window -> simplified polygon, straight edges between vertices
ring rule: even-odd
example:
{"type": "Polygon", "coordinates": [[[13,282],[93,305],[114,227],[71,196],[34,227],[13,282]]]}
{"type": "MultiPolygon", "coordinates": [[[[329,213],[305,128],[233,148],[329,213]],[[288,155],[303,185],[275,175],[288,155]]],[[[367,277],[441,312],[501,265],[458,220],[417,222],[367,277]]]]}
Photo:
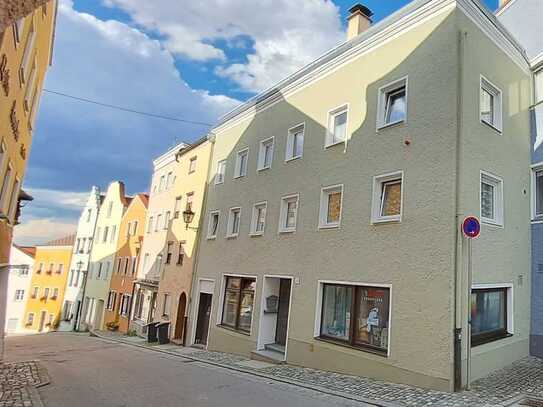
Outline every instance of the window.
{"type": "Polygon", "coordinates": [[[151,216],[148,221],[147,232],[147,233],[151,233],[153,228],[153,216],[151,216]]]}
{"type": "Polygon", "coordinates": [[[24,17],[20,18],[21,19],[16,20],[13,26],[13,29],[15,38],[15,42],[18,43],[20,42],[23,36],[24,24],[24,17]]]}
{"type": "Polygon", "coordinates": [[[61,274],[63,272],[63,268],[64,264],[60,263],[59,263],[57,267],[57,271],[56,272],[57,274],[61,274]]]}
{"type": "Polygon", "coordinates": [[[162,214],[158,214],[160,215],[157,215],[155,227],[155,232],[157,232],[160,228],[160,226],[162,222],[162,214]]]}
{"type": "Polygon", "coordinates": [[[215,185],[224,183],[226,168],[226,160],[222,160],[217,163],[217,170],[215,178],[215,185]]]}
{"type": "Polygon", "coordinates": [[[124,275],[127,275],[128,273],[130,258],[126,257],[125,259],[124,270],[124,275]]]}
{"type": "Polygon", "coordinates": [[[29,266],[27,265],[22,265],[19,271],[19,276],[21,277],[25,277],[29,275],[29,266]]]}
{"type": "Polygon", "coordinates": [[[345,142],[347,134],[348,105],[344,105],[329,112],[328,115],[328,129],[325,142],[325,148],[339,143],[345,142]]]}
{"type": "Polygon", "coordinates": [[[297,218],[299,199],[299,194],[283,197],[281,200],[281,204],[279,224],[279,232],[283,233],[286,232],[293,232],[296,230],[297,218]]]}
{"type": "Polygon", "coordinates": [[[65,301],[63,305],[62,315],[62,319],[65,321],[70,321],[72,317],[71,312],[73,303],[69,301],[65,301]]]}
{"type": "Polygon", "coordinates": [[[144,273],[147,268],[149,263],[150,254],[149,253],[145,253],[144,257],[143,266],[143,271],[144,273]]]}
{"type": "Polygon", "coordinates": [[[34,313],[29,313],[27,317],[27,324],[25,325],[31,326],[33,325],[34,317],[34,313]]]}
{"type": "Polygon", "coordinates": [[[241,208],[237,207],[238,208],[231,208],[229,212],[227,230],[227,237],[237,237],[239,233],[240,225],[240,214],[241,208]]]}
{"type": "Polygon", "coordinates": [[[117,226],[115,225],[112,226],[112,231],[111,236],[110,243],[114,243],[116,235],[116,230],[117,226]]]}
{"type": "Polygon", "coordinates": [[[260,145],[258,161],[258,170],[262,170],[271,168],[272,163],[273,159],[274,145],[274,138],[272,137],[267,139],[260,142],[260,145]]]}
{"type": "Polygon", "coordinates": [[[190,174],[196,171],[197,157],[192,157],[189,162],[189,169],[188,173],[190,174]]]}
{"type": "Polygon", "coordinates": [[[194,192],[189,192],[188,194],[187,192],[186,203],[186,210],[188,210],[192,211],[193,209],[193,204],[194,192]]]}
{"type": "Polygon", "coordinates": [[[248,158],[249,151],[250,150],[246,149],[237,153],[234,178],[238,178],[246,176],[247,172],[248,158]]]}
{"type": "Polygon", "coordinates": [[[480,181],[480,208],[481,220],[486,223],[503,226],[503,181],[499,178],[481,170],[480,181]]]}
{"type": "Polygon", "coordinates": [[[543,102],[543,69],[541,69],[535,73],[535,100],[536,104],[543,102]]]}
{"type": "Polygon", "coordinates": [[[49,266],[49,268],[47,272],[48,274],[52,274],[52,273],[54,269],[54,263],[50,263],[49,266]]]}
{"type": "Polygon", "coordinates": [[[533,167],[532,170],[532,219],[543,219],[543,165],[538,165],[537,167],[533,167]]]}
{"type": "Polygon", "coordinates": [[[173,247],[174,243],[172,242],[168,242],[167,245],[167,251],[165,264],[171,264],[171,262],[173,254],[173,247]]]}
{"type": "Polygon", "coordinates": [[[113,310],[115,306],[116,294],[116,292],[112,290],[110,291],[109,291],[107,303],[107,309],[109,310],[113,310]]]}
{"type": "Polygon", "coordinates": [[[220,212],[218,211],[212,211],[214,212],[210,212],[209,219],[208,228],[207,239],[215,239],[217,235],[219,224],[220,212]]]}
{"type": "Polygon", "coordinates": [[[48,299],[49,297],[49,288],[45,288],[44,291],[42,298],[43,299],[48,299]]]}
{"type": "Polygon", "coordinates": [[[102,243],[106,243],[108,238],[109,231],[109,227],[107,225],[104,229],[104,230],[103,236],[102,243]]]}
{"type": "Polygon", "coordinates": [[[179,219],[182,197],[178,196],[180,197],[176,197],[175,201],[174,212],[174,219],[179,219]]]}
{"type": "Polygon", "coordinates": [[[87,253],[90,253],[91,252],[93,239],[94,238],[90,237],[88,239],[88,246],[87,253]]]}
{"type": "Polygon", "coordinates": [[[388,353],[389,320],[390,306],[390,288],[384,287],[345,285],[326,283],[322,287],[322,306],[320,318],[320,337],[352,346],[369,349],[383,353],[388,353]]]}
{"type": "Polygon", "coordinates": [[[136,257],[132,257],[131,264],[132,268],[131,266],[131,274],[133,275],[135,274],[137,262],[136,263],[137,258],[136,257]]]}
{"type": "Polygon", "coordinates": [[[112,267],[111,262],[109,261],[106,262],[105,271],[103,277],[104,280],[107,280],[109,275],[109,272],[112,267]]]}
{"type": "Polygon", "coordinates": [[[404,77],[379,89],[378,98],[378,106],[377,129],[404,122],[407,120],[407,98],[408,78],[404,77]]]}
{"type": "Polygon", "coordinates": [[[251,221],[250,234],[256,236],[261,235],[264,233],[266,217],[267,203],[265,202],[259,202],[261,203],[256,203],[253,207],[252,217],[251,221]]]}
{"type": "Polygon", "coordinates": [[[342,201],[343,189],[343,185],[337,185],[324,188],[321,191],[320,213],[319,218],[319,228],[330,228],[339,227],[341,220],[342,201]]]}
{"type": "Polygon", "coordinates": [[[8,212],[7,212],[10,219],[14,219],[16,215],[16,211],[18,202],[20,185],[20,180],[16,178],[14,185],[13,184],[11,199],[9,203],[8,212]]]}
{"type": "Polygon", "coordinates": [[[372,223],[387,222],[397,222],[401,221],[403,201],[403,171],[374,177],[372,215],[372,223]]]}
{"type": "MultiPolygon", "coordinates": [[[[7,155],[6,152],[6,148],[4,142],[0,140],[0,175],[2,174],[4,166],[4,161],[7,155]]],[[[1,199],[2,189],[0,189],[0,202],[1,204],[1,199]]]]}
{"type": "Polygon", "coordinates": [[[26,87],[25,96],[23,106],[26,112],[30,111],[33,103],[35,93],[35,85],[37,74],[37,68],[36,70],[37,62],[37,58],[34,59],[31,70],[30,77],[29,81],[26,87]]]}
{"type": "Polygon", "coordinates": [[[51,299],[56,300],[58,298],[59,290],[58,288],[54,288],[53,291],[53,293],[51,299]]]}
{"type": "Polygon", "coordinates": [[[300,124],[290,129],[288,134],[285,161],[290,161],[296,159],[301,158],[303,154],[304,137],[305,129],[305,124],[300,124]]]}
{"type": "Polygon", "coordinates": [[[180,242],[179,245],[178,252],[177,265],[182,266],[184,261],[184,253],[183,242],[180,242]]]}
{"type": "Polygon", "coordinates": [[[164,223],[163,227],[166,231],[168,229],[170,220],[171,212],[169,211],[168,210],[165,214],[164,223]]]}
{"type": "Polygon", "coordinates": [[[171,295],[167,293],[164,294],[163,303],[163,309],[162,316],[165,317],[169,317],[170,313],[171,303],[171,295]]]}
{"type": "Polygon", "coordinates": [[[31,18],[30,31],[27,37],[21,65],[19,69],[19,78],[21,83],[27,83],[30,68],[30,64],[32,60],[32,55],[36,38],[36,31],[34,25],[33,19],[31,18]]]}
{"type": "Polygon", "coordinates": [[[8,165],[0,191],[0,213],[2,213],[5,205],[11,180],[12,174],[12,169],[10,164],[8,164],[8,165]]]}
{"type": "Polygon", "coordinates": [[[121,316],[125,317],[128,316],[129,310],[130,310],[130,306],[131,296],[126,294],[122,296],[121,311],[121,316]]]}
{"type": "Polygon", "coordinates": [[[54,319],[54,314],[49,314],[48,319],[48,321],[46,325],[49,326],[53,325],[54,319]]]}
{"type": "Polygon", "coordinates": [[[101,279],[102,275],[102,266],[103,268],[102,262],[99,262],[98,264],[98,268],[97,272],[96,279],[101,279]]]}
{"type": "Polygon", "coordinates": [[[24,298],[24,290],[20,289],[16,289],[15,292],[14,301],[22,301],[24,298]]]}
{"type": "Polygon", "coordinates": [[[171,188],[170,187],[172,183],[172,180],[173,172],[171,172],[171,171],[167,173],[165,184],[165,189],[171,188]]]}
{"type": "Polygon", "coordinates": [[[73,286],[74,278],[75,274],[75,270],[71,269],[73,270],[70,270],[69,275],[69,279],[68,286],[73,286]]]}
{"type": "Polygon", "coordinates": [[[165,177],[163,174],[160,178],[158,191],[160,192],[164,190],[165,186],[165,177]]]}
{"type": "Polygon", "coordinates": [[[472,289],[471,300],[471,325],[472,345],[474,346],[500,339],[512,335],[509,331],[508,311],[509,303],[508,305],[511,287],[499,287],[495,288],[476,288],[472,289]]]}
{"type": "Polygon", "coordinates": [[[88,209],[87,212],[86,222],[88,223],[90,222],[92,213],[92,209],[88,209]]]}
{"type": "Polygon", "coordinates": [[[487,124],[501,132],[502,128],[502,92],[489,81],[485,78],[481,76],[480,83],[480,121],[487,124]]]}
{"type": "Polygon", "coordinates": [[[249,333],[251,329],[254,299],[256,284],[256,278],[226,277],[222,318],[221,321],[222,325],[229,327],[236,330],[249,333]]]}
{"type": "Polygon", "coordinates": [[[108,203],[107,216],[109,218],[111,217],[112,213],[113,206],[113,202],[112,201],[108,203]]]}
{"type": "Polygon", "coordinates": [[[35,299],[38,297],[39,293],[39,286],[38,288],[37,286],[33,288],[33,291],[31,296],[34,300],[35,299]]]}

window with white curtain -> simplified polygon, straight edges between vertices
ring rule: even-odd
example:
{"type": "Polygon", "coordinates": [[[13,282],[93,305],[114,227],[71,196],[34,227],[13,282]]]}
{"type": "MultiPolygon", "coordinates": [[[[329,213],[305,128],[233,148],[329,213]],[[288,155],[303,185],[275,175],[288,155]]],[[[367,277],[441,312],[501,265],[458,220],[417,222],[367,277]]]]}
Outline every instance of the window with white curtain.
{"type": "Polygon", "coordinates": [[[246,176],[247,172],[248,160],[249,149],[245,149],[245,150],[240,151],[237,153],[235,170],[234,178],[238,178],[246,176]]]}
{"type": "Polygon", "coordinates": [[[258,161],[258,170],[262,170],[271,168],[273,158],[274,144],[274,138],[272,137],[267,139],[260,142],[260,145],[258,161]]]}
{"type": "Polygon", "coordinates": [[[290,129],[288,133],[286,150],[285,161],[290,161],[302,157],[303,153],[304,138],[305,128],[305,124],[303,123],[290,129]]]}
{"type": "Polygon", "coordinates": [[[490,82],[490,81],[483,77],[480,78],[480,121],[487,124],[500,131],[502,130],[502,91],[490,82]]]}
{"type": "Polygon", "coordinates": [[[503,181],[498,177],[487,172],[481,171],[480,180],[480,212],[481,220],[486,223],[502,226],[503,224],[503,181]]]}
{"type": "Polygon", "coordinates": [[[344,105],[329,112],[328,123],[328,129],[325,142],[325,147],[331,146],[345,141],[347,136],[348,105],[344,105]]]}

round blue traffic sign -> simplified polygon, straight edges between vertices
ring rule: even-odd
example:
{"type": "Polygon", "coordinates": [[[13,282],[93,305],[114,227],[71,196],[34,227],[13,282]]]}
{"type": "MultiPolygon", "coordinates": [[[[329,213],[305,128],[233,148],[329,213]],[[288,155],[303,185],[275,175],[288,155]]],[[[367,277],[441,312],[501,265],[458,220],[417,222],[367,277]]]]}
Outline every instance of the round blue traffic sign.
{"type": "Polygon", "coordinates": [[[469,216],[464,219],[462,226],[462,229],[465,236],[469,238],[476,238],[479,236],[481,229],[479,219],[473,216],[469,216]]]}

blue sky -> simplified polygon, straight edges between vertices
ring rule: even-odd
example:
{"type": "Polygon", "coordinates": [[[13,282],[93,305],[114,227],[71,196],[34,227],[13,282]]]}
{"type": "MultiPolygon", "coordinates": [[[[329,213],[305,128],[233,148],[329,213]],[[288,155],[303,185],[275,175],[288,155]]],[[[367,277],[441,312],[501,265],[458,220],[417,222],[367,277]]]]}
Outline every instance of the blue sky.
{"type": "MultiPolygon", "coordinates": [[[[208,0],[204,2],[181,2],[173,0],[60,0],[53,64],[48,73],[45,88],[99,101],[163,115],[213,124],[219,116],[264,88],[268,87],[344,40],[346,15],[353,2],[345,0],[252,0],[208,0]]],[[[179,141],[193,141],[206,133],[207,127],[144,117],[79,102],[44,91],[24,186],[36,199],[23,211],[23,224],[16,230],[16,242],[24,244],[39,243],[74,231],[80,209],[93,184],[105,189],[112,180],[124,180],[129,193],[147,191],[150,178],[152,159],[179,141]]],[[[368,0],[363,3],[374,12],[374,21],[378,21],[405,5],[409,0],[368,0]]],[[[484,0],[490,9],[497,8],[497,0],[484,0]]]]}

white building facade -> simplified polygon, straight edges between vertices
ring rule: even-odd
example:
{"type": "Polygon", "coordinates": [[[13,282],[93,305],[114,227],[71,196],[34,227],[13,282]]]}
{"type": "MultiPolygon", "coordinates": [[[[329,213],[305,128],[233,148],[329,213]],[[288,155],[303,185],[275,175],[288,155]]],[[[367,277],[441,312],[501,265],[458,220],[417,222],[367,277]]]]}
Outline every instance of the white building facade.
{"type": "Polygon", "coordinates": [[[5,334],[21,333],[24,329],[24,317],[26,301],[29,294],[34,262],[34,248],[29,248],[12,245],[10,252],[7,301],[5,334]]]}
{"type": "Polygon", "coordinates": [[[78,330],[80,318],[83,293],[86,283],[86,274],[88,270],[93,240],[101,202],[101,197],[99,187],[93,186],[86,204],[81,214],[78,224],[74,246],[74,252],[72,256],[61,315],[61,320],[59,330],[64,331],[69,331],[78,330]]]}

